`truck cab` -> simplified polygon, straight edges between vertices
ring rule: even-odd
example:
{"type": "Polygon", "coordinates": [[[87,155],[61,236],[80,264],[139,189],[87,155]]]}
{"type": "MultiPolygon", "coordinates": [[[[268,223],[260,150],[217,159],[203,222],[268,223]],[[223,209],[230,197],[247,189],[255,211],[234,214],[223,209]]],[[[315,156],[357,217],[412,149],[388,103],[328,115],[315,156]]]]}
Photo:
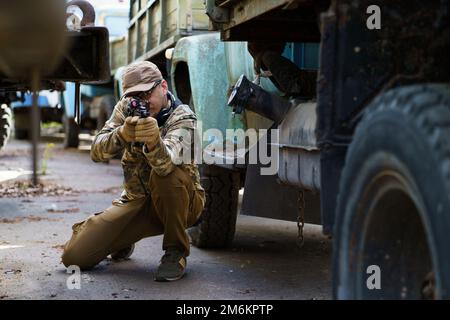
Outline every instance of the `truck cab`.
{"type": "MultiPolygon", "coordinates": [[[[333,295],[339,299],[419,299],[448,298],[450,291],[450,255],[446,245],[450,228],[450,182],[448,173],[449,153],[448,135],[450,110],[449,65],[448,51],[450,47],[449,8],[441,1],[410,1],[406,7],[402,1],[337,1],[218,1],[206,1],[212,29],[218,30],[223,41],[249,41],[249,52],[262,61],[258,72],[269,71],[283,90],[282,100],[244,78],[240,78],[231,94],[229,105],[244,114],[254,112],[268,119],[275,120],[279,140],[268,144],[277,146],[279,167],[271,182],[247,165],[243,210],[267,211],[268,217],[277,217],[287,203],[297,203],[299,230],[308,217],[320,212],[318,217],[324,233],[333,238],[333,295]],[[315,43],[321,47],[317,57],[319,68],[314,80],[315,93],[306,97],[303,91],[312,84],[307,73],[282,58],[281,44],[289,42],[315,43]],[[369,285],[369,276],[376,269],[383,286],[369,285]],[[294,189],[292,196],[282,190],[287,185],[294,189]],[[271,194],[270,203],[264,202],[263,194],[271,194]],[[316,197],[307,197],[311,190],[316,197]],[[299,200],[295,202],[295,191],[299,200]]],[[[292,210],[285,219],[294,218],[292,210]]]]}

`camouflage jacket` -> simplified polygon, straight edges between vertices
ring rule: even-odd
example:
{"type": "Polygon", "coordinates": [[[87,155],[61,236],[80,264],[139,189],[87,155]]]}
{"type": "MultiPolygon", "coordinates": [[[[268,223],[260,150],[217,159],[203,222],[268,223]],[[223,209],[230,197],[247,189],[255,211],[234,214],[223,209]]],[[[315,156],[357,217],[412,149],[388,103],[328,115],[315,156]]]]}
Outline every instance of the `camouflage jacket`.
{"type": "Polygon", "coordinates": [[[110,118],[100,132],[96,135],[91,148],[91,157],[94,162],[105,161],[112,158],[123,150],[125,150],[121,161],[124,173],[124,188],[119,201],[124,202],[144,197],[150,194],[150,174],[153,169],[157,175],[164,176],[170,174],[177,164],[182,169],[189,173],[197,190],[203,191],[200,181],[198,169],[192,156],[190,162],[182,161],[184,155],[183,151],[187,150],[192,151],[195,137],[196,116],[187,105],[180,105],[174,109],[160,130],[161,141],[151,150],[141,147],[132,146],[124,141],[118,132],[119,127],[124,123],[127,113],[128,98],[122,98],[116,105],[110,118]]]}

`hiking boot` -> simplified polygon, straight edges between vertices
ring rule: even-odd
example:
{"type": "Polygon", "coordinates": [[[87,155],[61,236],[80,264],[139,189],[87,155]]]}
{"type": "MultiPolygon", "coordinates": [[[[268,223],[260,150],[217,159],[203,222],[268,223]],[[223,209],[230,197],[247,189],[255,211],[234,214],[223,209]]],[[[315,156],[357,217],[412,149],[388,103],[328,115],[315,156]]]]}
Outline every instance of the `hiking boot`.
{"type": "Polygon", "coordinates": [[[131,245],[118,251],[111,253],[111,258],[116,261],[125,260],[129,258],[132,254],[134,250],[135,246],[135,244],[133,244],[131,245]]]}
{"type": "Polygon", "coordinates": [[[161,262],[156,272],[155,281],[174,281],[182,278],[185,272],[186,264],[187,262],[185,257],[183,251],[179,250],[175,248],[168,248],[165,253],[161,259],[161,262]]]}

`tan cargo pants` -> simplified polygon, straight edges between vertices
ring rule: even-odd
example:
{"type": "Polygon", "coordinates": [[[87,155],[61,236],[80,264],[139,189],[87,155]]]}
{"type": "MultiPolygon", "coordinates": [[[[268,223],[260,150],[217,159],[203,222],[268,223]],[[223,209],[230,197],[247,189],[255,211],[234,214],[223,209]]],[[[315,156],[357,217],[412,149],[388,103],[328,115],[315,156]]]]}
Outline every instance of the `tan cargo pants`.
{"type": "Polygon", "coordinates": [[[100,213],[96,214],[81,222],[74,224],[72,237],[65,245],[62,261],[65,266],[76,265],[83,269],[91,268],[112,253],[127,247],[146,237],[163,234],[163,251],[172,246],[184,250],[186,256],[189,256],[189,239],[185,229],[193,225],[199,219],[205,203],[204,191],[196,190],[189,174],[178,167],[171,173],[163,177],[159,176],[153,172],[150,177],[150,185],[151,195],[140,199],[124,203],[114,202],[112,206],[100,213]]]}

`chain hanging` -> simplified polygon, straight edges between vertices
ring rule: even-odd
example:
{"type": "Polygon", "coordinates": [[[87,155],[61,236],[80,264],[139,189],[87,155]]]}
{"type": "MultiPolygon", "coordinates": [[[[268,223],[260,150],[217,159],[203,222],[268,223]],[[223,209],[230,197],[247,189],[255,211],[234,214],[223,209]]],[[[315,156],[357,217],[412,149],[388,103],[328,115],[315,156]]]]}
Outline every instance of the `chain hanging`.
{"type": "Polygon", "coordinates": [[[304,229],[304,212],[305,208],[304,191],[300,189],[298,199],[298,214],[297,219],[298,235],[296,243],[298,250],[302,248],[304,244],[304,237],[303,233],[304,229]]]}

